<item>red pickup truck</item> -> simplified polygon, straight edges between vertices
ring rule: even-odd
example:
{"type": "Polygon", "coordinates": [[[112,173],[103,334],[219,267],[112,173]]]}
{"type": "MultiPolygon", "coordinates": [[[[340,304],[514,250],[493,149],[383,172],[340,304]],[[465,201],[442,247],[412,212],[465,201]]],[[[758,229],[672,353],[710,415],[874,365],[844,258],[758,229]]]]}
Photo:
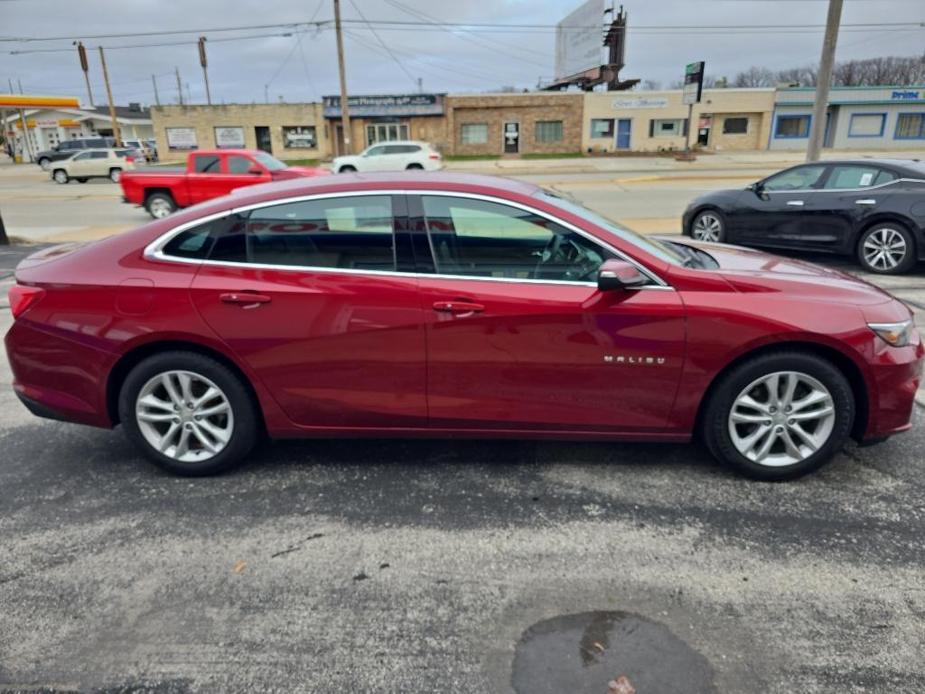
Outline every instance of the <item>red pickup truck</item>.
{"type": "Polygon", "coordinates": [[[197,150],[189,154],[185,168],[152,167],[123,172],[120,182],[123,190],[123,201],[145,207],[151,216],[158,219],[165,217],[178,209],[228,194],[234,189],[255,184],[301,177],[326,175],[331,172],[324,168],[288,166],[265,152],[257,150],[223,149],[219,150],[197,150]]]}

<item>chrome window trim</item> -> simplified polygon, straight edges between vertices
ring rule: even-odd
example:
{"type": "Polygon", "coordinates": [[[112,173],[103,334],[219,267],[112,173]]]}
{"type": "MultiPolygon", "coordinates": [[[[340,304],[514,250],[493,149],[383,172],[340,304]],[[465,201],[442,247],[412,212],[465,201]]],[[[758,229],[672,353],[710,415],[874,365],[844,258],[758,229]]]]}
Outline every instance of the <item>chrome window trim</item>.
{"type": "Polygon", "coordinates": [[[187,230],[226,216],[277,205],[332,198],[386,195],[432,195],[484,200],[518,208],[547,219],[604,247],[621,259],[631,264],[656,284],[642,286],[635,289],[664,290],[674,291],[673,287],[648,268],[618,249],[590,233],[572,224],[550,214],[521,203],[490,195],[444,190],[409,189],[382,189],[375,190],[329,192],[310,195],[300,195],[234,207],[181,224],[165,232],[146,246],[143,252],[144,258],[157,261],[223,267],[235,267],[287,271],[445,279],[550,285],[597,286],[596,282],[584,281],[547,280],[474,276],[431,273],[403,272],[396,270],[365,270],[295,265],[279,265],[243,262],[207,260],[166,255],[162,250],[173,238],[187,230]]]}
{"type": "Polygon", "coordinates": [[[788,194],[792,195],[810,193],[860,192],[864,192],[878,189],[901,182],[908,182],[925,184],[925,180],[910,178],[897,178],[890,181],[872,186],[860,188],[844,188],[838,189],[814,188],[796,189],[787,191],[779,190],[762,190],[768,194],[788,194]]]}

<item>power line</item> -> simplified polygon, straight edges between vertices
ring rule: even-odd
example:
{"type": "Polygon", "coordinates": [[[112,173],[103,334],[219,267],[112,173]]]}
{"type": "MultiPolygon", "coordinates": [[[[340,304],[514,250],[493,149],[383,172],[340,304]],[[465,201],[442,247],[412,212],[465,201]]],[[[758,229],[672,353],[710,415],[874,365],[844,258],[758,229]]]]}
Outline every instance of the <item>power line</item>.
{"type": "Polygon", "coordinates": [[[416,77],[409,72],[389,47],[384,42],[371,24],[366,19],[362,12],[354,1],[355,0],[350,0],[351,4],[356,11],[369,28],[378,42],[391,58],[408,77],[413,83],[416,83],[416,77]]]}

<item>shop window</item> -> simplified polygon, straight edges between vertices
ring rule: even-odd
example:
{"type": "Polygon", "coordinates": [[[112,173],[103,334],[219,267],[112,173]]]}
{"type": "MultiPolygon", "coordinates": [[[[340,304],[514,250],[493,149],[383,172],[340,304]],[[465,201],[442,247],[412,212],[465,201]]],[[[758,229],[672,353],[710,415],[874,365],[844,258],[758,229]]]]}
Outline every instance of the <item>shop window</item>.
{"type": "Polygon", "coordinates": [[[316,130],[315,126],[282,126],[283,146],[287,149],[313,149],[317,147],[317,143],[316,130]]]}
{"type": "Polygon", "coordinates": [[[484,123],[469,123],[461,125],[460,136],[460,140],[461,144],[487,144],[489,131],[488,124],[484,123]]]}
{"type": "Polygon", "coordinates": [[[371,145],[376,143],[386,141],[409,140],[409,129],[408,124],[400,123],[376,123],[366,125],[367,145],[371,145]]]}
{"type": "Polygon", "coordinates": [[[539,143],[551,143],[563,141],[563,121],[537,121],[535,125],[535,141],[539,143]]]}
{"type": "Polygon", "coordinates": [[[723,122],[723,134],[747,134],[748,128],[748,117],[734,117],[732,118],[725,118],[723,122]]]}
{"type": "Polygon", "coordinates": [[[685,135],[687,131],[686,123],[687,119],[650,119],[649,137],[672,137],[685,135]]]}
{"type": "Polygon", "coordinates": [[[591,138],[611,138],[614,134],[614,119],[591,119],[591,138]]]}
{"type": "Polygon", "coordinates": [[[925,113],[902,113],[898,116],[894,139],[925,139],[925,113]]]}
{"type": "Polygon", "coordinates": [[[808,138],[811,116],[807,115],[779,115],[776,122],[775,138],[808,138]]]}
{"type": "Polygon", "coordinates": [[[848,134],[849,137],[879,137],[883,135],[885,125],[886,113],[880,113],[866,114],[856,113],[851,115],[848,134]]]}

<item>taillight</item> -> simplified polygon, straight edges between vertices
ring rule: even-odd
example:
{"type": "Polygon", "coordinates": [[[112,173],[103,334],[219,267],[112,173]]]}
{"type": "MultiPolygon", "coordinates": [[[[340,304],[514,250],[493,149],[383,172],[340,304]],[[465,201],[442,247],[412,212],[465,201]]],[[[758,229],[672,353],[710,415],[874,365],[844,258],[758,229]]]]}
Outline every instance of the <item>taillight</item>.
{"type": "Polygon", "coordinates": [[[124,160],[128,163],[134,163],[135,160],[133,156],[126,156],[124,160]]]}
{"type": "Polygon", "coordinates": [[[432,153],[430,154],[429,155],[429,159],[434,160],[438,160],[442,157],[439,153],[432,153]]]}
{"type": "Polygon", "coordinates": [[[11,287],[8,294],[9,302],[12,314],[14,319],[18,318],[39,301],[45,293],[45,290],[37,287],[31,287],[16,284],[11,287]]]}

